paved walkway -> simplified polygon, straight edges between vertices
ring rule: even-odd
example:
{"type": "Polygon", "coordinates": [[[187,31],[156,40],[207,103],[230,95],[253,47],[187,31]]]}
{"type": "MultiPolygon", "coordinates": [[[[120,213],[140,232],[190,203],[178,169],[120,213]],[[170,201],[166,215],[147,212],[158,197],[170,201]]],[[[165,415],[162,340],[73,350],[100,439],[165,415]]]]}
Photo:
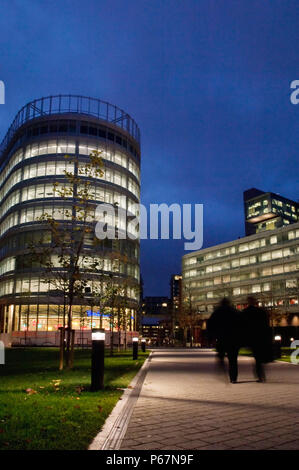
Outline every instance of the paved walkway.
{"type": "Polygon", "coordinates": [[[267,366],[267,375],[268,379],[266,383],[256,383],[252,371],[253,359],[244,357],[239,358],[239,375],[237,384],[229,384],[223,377],[216,374],[214,353],[207,350],[156,350],[152,356],[148,372],[132,414],[127,431],[121,445],[122,450],[140,449],[155,450],[228,449],[274,449],[299,450],[299,366],[285,363],[272,363],[267,366]]]}

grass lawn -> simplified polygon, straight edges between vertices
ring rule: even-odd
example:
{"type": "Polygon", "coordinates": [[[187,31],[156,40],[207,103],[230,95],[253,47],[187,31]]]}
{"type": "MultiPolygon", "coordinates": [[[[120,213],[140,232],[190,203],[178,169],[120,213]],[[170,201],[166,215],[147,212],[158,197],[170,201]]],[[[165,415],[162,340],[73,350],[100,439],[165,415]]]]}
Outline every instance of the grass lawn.
{"type": "Polygon", "coordinates": [[[126,388],[150,352],[140,353],[137,361],[132,361],[132,352],[115,353],[113,358],[106,356],[105,361],[105,390],[98,392],[89,392],[90,382],[91,350],[75,350],[74,370],[68,371],[58,371],[58,348],[19,348],[6,350],[6,365],[0,365],[0,450],[15,450],[54,449],[65,450],[86,449],[89,444],[99,431],[115,405],[123,393],[122,388],[126,388]]]}
{"type": "Polygon", "coordinates": [[[244,356],[252,356],[252,352],[251,349],[247,348],[241,348],[239,351],[239,355],[244,356]]]}
{"type": "Polygon", "coordinates": [[[281,358],[277,360],[279,360],[285,362],[291,362],[291,361],[290,357],[292,353],[295,349],[288,348],[286,347],[282,347],[281,350],[281,358]]]}
{"type": "MultiPolygon", "coordinates": [[[[291,362],[290,356],[295,349],[293,349],[286,347],[281,347],[281,358],[278,358],[277,360],[285,362],[291,362]]],[[[248,356],[252,356],[252,354],[251,350],[246,348],[242,348],[239,352],[240,355],[248,356]]]]}

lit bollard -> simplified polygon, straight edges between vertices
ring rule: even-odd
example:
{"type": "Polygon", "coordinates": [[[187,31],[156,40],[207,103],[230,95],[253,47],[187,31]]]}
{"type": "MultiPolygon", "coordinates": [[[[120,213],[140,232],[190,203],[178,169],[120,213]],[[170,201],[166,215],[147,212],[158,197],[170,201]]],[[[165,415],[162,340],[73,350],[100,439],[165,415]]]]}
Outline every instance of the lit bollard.
{"type": "Polygon", "coordinates": [[[141,341],[141,348],[142,352],[145,352],[146,350],[146,341],[147,340],[143,339],[141,341]]]}
{"type": "Polygon", "coordinates": [[[138,337],[133,337],[132,342],[133,340],[133,360],[137,360],[138,358],[138,337]]]}
{"type": "Polygon", "coordinates": [[[91,376],[91,390],[96,391],[100,390],[104,388],[104,363],[105,341],[105,329],[92,329],[92,353],[91,376]]]}
{"type": "Polygon", "coordinates": [[[280,335],[276,335],[274,338],[274,346],[273,344],[274,352],[273,350],[274,359],[278,359],[281,358],[281,341],[282,339],[280,335]]]}
{"type": "Polygon", "coordinates": [[[4,365],[5,363],[5,347],[4,342],[0,341],[0,365],[4,365]]]}

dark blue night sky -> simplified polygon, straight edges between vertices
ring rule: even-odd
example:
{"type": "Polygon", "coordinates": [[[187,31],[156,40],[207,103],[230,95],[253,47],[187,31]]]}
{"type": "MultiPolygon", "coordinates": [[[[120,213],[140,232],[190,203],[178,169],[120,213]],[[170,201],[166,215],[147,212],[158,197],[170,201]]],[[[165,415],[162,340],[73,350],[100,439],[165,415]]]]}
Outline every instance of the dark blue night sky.
{"type": "MultiPolygon", "coordinates": [[[[138,122],[142,136],[142,202],[147,205],[151,203],[204,203],[204,247],[234,239],[244,235],[242,192],[246,189],[254,187],[279,193],[289,198],[298,199],[298,140],[299,106],[290,104],[290,82],[299,78],[299,0],[166,0],[162,1],[150,0],[60,0],[0,0],[0,79],[6,84],[6,104],[0,106],[0,134],[2,138],[19,108],[32,99],[52,94],[69,93],[98,97],[125,109],[138,122]]],[[[142,272],[146,295],[169,295],[169,275],[181,271],[181,257],[184,253],[183,241],[142,241],[142,272]]]]}

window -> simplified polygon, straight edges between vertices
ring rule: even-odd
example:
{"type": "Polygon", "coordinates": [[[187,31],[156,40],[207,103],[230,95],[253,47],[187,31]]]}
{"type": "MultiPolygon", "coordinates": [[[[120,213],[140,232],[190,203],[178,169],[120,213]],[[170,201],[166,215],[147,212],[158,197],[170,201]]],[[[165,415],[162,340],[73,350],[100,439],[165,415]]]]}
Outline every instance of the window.
{"type": "Polygon", "coordinates": [[[255,285],[253,286],[252,287],[252,293],[256,293],[261,292],[261,286],[259,285],[255,285]]]}
{"type": "Polygon", "coordinates": [[[262,286],[263,291],[266,292],[271,290],[271,284],[269,283],[264,283],[262,286]]]}
{"type": "Polygon", "coordinates": [[[282,250],[275,250],[277,251],[273,251],[272,254],[272,259],[275,259],[282,258],[282,250]]]}
{"type": "Polygon", "coordinates": [[[271,260],[271,252],[265,252],[267,253],[263,253],[260,258],[260,259],[262,262],[271,260]]]}
{"type": "Polygon", "coordinates": [[[264,268],[261,273],[263,277],[264,276],[271,276],[272,274],[272,268],[264,268]]]}
{"type": "Polygon", "coordinates": [[[297,281],[296,279],[292,279],[290,280],[286,280],[286,288],[297,288],[297,281]]]}
{"type": "Polygon", "coordinates": [[[239,246],[239,252],[243,252],[248,250],[249,248],[248,243],[240,245],[239,246]]]}
{"type": "Polygon", "coordinates": [[[284,272],[283,266],[274,266],[272,269],[272,271],[273,275],[280,274],[284,272]]]}
{"type": "Polygon", "coordinates": [[[239,267],[240,263],[239,259],[234,259],[236,260],[232,260],[231,264],[232,268],[234,268],[239,267]]]}

